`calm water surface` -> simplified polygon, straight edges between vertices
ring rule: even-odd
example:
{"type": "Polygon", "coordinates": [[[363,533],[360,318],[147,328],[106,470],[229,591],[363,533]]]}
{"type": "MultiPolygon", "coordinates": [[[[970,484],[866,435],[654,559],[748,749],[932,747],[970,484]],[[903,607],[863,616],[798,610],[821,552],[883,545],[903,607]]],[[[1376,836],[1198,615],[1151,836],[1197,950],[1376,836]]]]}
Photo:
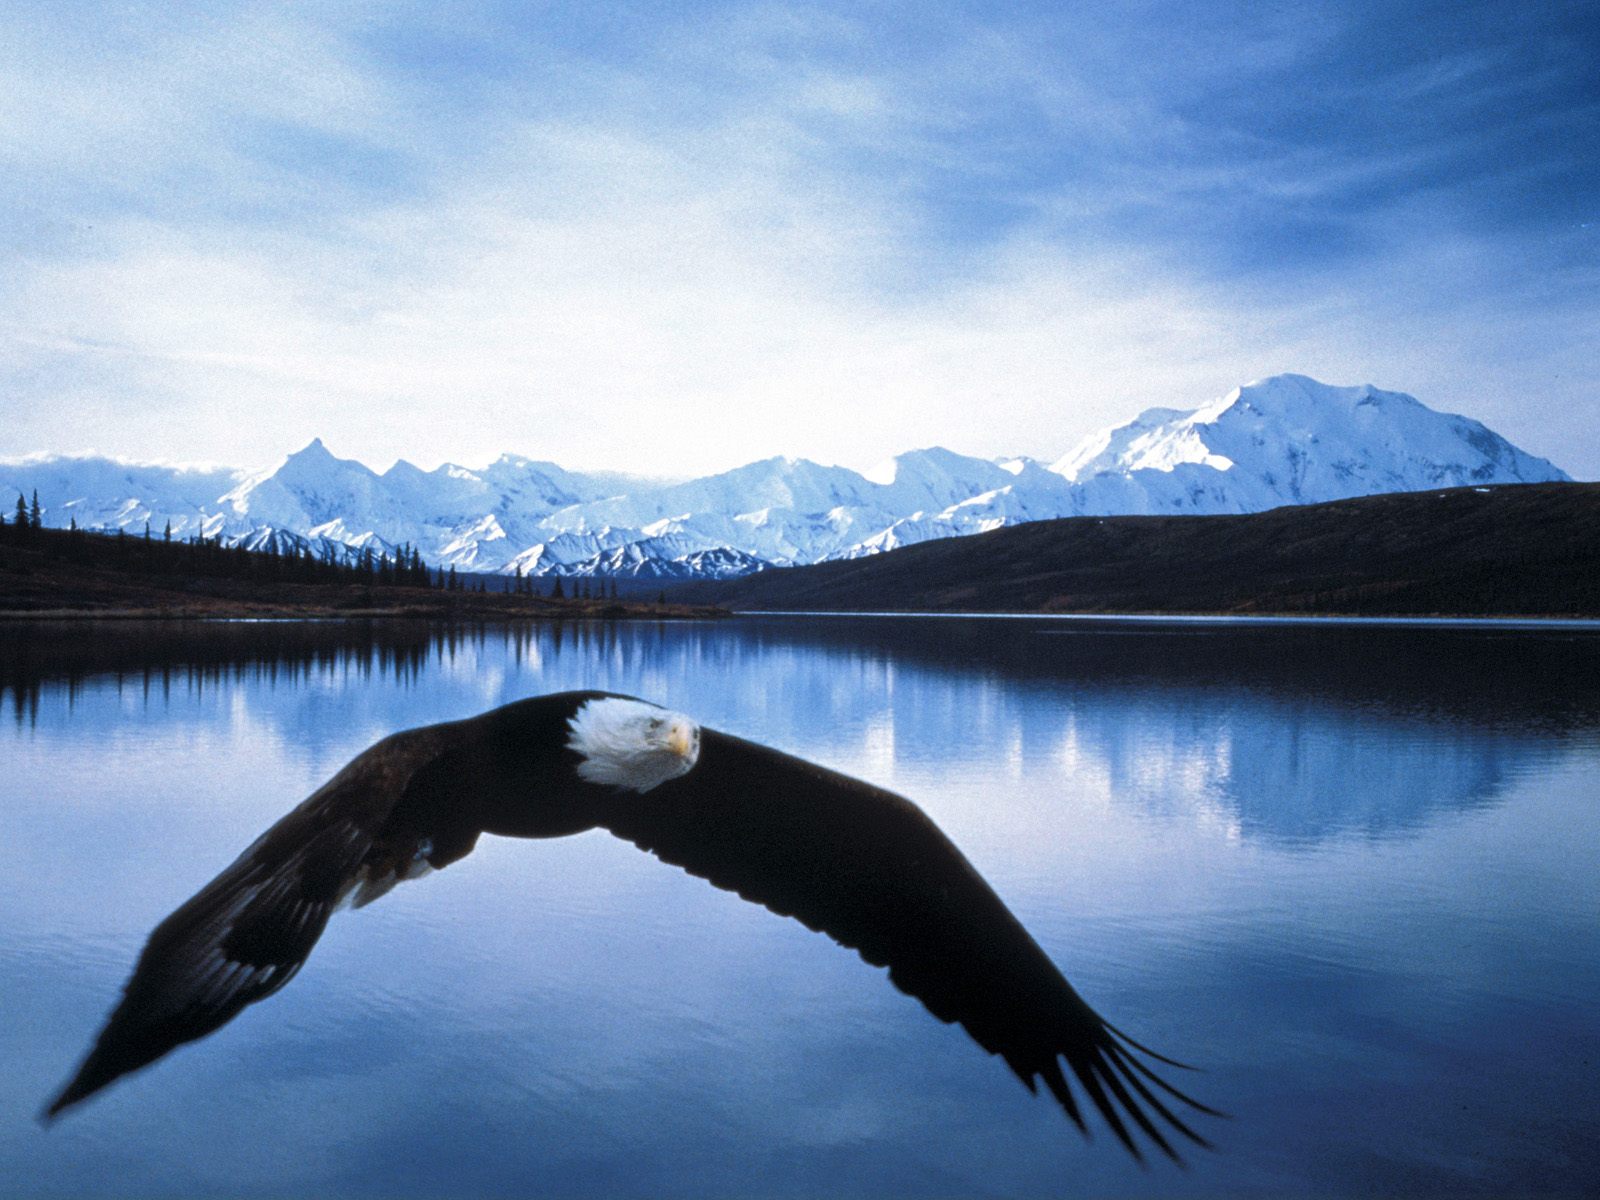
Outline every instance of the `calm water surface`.
{"type": "Polygon", "coordinates": [[[445,632],[422,625],[0,625],[0,810],[8,868],[0,877],[0,1162],[7,1196],[163,1196],[1577,1194],[1600,1182],[1600,937],[1600,637],[1589,631],[779,619],[445,632]],[[348,759],[385,733],[575,686],[630,691],[913,796],[956,840],[1090,1002],[1137,1039],[1207,1068],[1184,1082],[1233,1115],[1188,1170],[1134,1166],[1106,1135],[1086,1145],[1052,1105],[846,950],[598,833],[538,844],[485,838],[472,858],[332,923],[303,973],[283,992],[44,1130],[32,1118],[84,1052],[152,926],[348,759]]]}

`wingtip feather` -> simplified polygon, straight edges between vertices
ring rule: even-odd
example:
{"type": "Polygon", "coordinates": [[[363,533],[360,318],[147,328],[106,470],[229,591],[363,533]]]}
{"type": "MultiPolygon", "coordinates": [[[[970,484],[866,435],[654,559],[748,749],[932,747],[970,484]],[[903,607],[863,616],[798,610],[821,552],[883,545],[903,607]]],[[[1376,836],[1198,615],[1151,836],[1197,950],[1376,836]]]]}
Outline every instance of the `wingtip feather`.
{"type": "Polygon", "coordinates": [[[1147,1087],[1137,1074],[1128,1069],[1129,1061],[1121,1051],[1112,1051],[1112,1060],[1122,1072],[1124,1081],[1131,1086],[1150,1108],[1158,1115],[1191,1142],[1204,1149],[1213,1149],[1212,1144],[1180,1118],[1157,1096],[1147,1087]]]}
{"type": "Polygon", "coordinates": [[[1086,1058],[1069,1058],[1068,1062],[1084,1090],[1109,1127],[1124,1147],[1142,1166],[1146,1162],[1143,1155],[1097,1077],[1092,1064],[1093,1060],[1086,1058]]]}
{"type": "Polygon", "coordinates": [[[109,1083],[110,1079],[91,1079],[89,1069],[90,1063],[86,1063],[67,1085],[58,1092],[37,1114],[37,1120],[43,1126],[48,1128],[67,1110],[87,1099],[109,1083]]]}
{"type": "MultiPolygon", "coordinates": [[[[1050,1091],[1073,1123],[1086,1138],[1091,1135],[1057,1061],[1052,1059],[1038,1072],[1044,1079],[1050,1091]]],[[[1030,1075],[1029,1079],[1030,1085],[1033,1079],[1030,1075]]]]}
{"type": "Polygon", "coordinates": [[[1108,1033],[1128,1047],[1164,1064],[1178,1069],[1197,1073],[1202,1072],[1202,1068],[1169,1057],[1148,1047],[1134,1039],[1115,1026],[1101,1018],[1101,1024],[1108,1033]]]}

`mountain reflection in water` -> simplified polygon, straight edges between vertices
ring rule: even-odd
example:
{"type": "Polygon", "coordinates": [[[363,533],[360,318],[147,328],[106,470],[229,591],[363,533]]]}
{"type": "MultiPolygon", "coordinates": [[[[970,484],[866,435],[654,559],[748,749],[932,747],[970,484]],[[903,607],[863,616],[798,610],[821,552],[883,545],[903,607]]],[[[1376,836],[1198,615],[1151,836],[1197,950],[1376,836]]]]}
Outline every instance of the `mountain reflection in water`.
{"type": "Polygon", "coordinates": [[[0,789],[12,869],[0,877],[0,986],[9,1019],[0,1025],[0,1154],[20,1195],[470,1195],[1429,1194],[1582,1193],[1600,1173],[1590,1067],[1600,1046],[1590,1007],[1599,983],[1596,771],[1600,771],[1600,637],[1578,631],[900,620],[741,619],[704,623],[442,628],[419,623],[0,624],[0,789]],[[469,860],[334,923],[294,985],[45,1134],[31,1116],[83,1050],[151,926],[347,760],[385,734],[572,687],[626,691],[909,795],[939,822],[1094,1007],[1138,1040],[1207,1068],[1181,1082],[1234,1115],[1190,1173],[1135,1168],[1105,1139],[1084,1147],[1056,1113],[834,943],[657,864],[607,836],[524,843],[487,839],[469,860]]]}
{"type": "MultiPolygon", "coordinates": [[[[1349,832],[1380,838],[1405,833],[1444,812],[1491,803],[1509,779],[1559,753],[1573,737],[1593,738],[1600,713],[1600,637],[1562,632],[1508,633],[1497,629],[1127,626],[835,619],[739,621],[739,637],[726,637],[720,623],[589,623],[462,627],[413,622],[45,623],[0,625],[0,702],[20,725],[36,723],[43,687],[61,686],[70,706],[92,680],[149,703],[246,682],[290,689],[380,678],[403,690],[419,686],[425,673],[466,655],[497,658],[493,680],[520,675],[524,687],[485,691],[480,675],[450,681],[455,717],[516,696],[568,686],[609,687],[693,675],[715,679],[724,711],[780,719],[780,731],[809,739],[819,727],[858,735],[857,754],[956,752],[964,745],[1011,746],[1014,769],[1033,758],[1063,758],[1074,772],[1103,777],[1117,802],[1167,814],[1186,804],[1234,824],[1242,836],[1301,842],[1349,832]],[[782,706],[766,694],[781,679],[782,706]]],[[[307,703],[272,708],[283,737],[303,737],[330,714],[309,695],[307,703]]],[[[340,698],[370,721],[394,703],[384,691],[340,698]]],[[[439,679],[429,677],[430,709],[439,709],[439,679]]],[[[667,686],[652,698],[682,704],[667,686]]]]}

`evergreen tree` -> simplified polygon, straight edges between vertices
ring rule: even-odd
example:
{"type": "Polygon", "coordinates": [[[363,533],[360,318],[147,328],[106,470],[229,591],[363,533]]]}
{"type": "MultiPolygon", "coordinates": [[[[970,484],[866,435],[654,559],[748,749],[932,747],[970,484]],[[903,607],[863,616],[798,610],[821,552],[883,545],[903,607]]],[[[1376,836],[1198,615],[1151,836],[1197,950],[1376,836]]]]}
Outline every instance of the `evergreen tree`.
{"type": "Polygon", "coordinates": [[[163,536],[165,542],[170,544],[172,540],[172,528],[170,518],[166,523],[163,536]]]}
{"type": "Polygon", "coordinates": [[[19,531],[27,529],[29,525],[27,507],[23,496],[19,491],[15,513],[15,525],[19,531]]]}
{"type": "Polygon", "coordinates": [[[37,489],[32,491],[32,502],[29,523],[32,529],[37,530],[42,528],[42,518],[37,489]]]}
{"type": "Polygon", "coordinates": [[[563,599],[565,598],[561,576],[555,576],[554,585],[551,595],[553,599],[563,599]]]}
{"type": "Polygon", "coordinates": [[[446,591],[456,591],[459,587],[456,568],[452,563],[449,569],[447,577],[446,586],[446,591]]]}

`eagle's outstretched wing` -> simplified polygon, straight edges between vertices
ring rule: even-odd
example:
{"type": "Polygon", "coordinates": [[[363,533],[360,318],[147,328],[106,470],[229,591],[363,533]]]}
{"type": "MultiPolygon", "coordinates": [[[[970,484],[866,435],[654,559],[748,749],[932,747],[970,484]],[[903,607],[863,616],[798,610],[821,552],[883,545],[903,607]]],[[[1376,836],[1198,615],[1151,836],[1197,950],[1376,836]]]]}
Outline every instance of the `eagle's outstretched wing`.
{"type": "Polygon", "coordinates": [[[1084,1002],[968,861],[919,808],[897,795],[771,749],[709,730],[702,731],[698,763],[641,794],[594,782],[573,742],[575,717],[593,700],[623,700],[654,714],[656,707],[588,691],[533,698],[463,721],[398,733],[370,748],[250,846],[235,862],[153,930],[119,1004],[80,1069],[43,1115],[48,1119],[126,1074],[218,1028],[248,1005],[280,989],[302,966],[335,908],[346,899],[362,905],[407,878],[466,856],[483,831],[521,837],[554,837],[600,826],[676,865],[852,947],[942,1020],[960,1023],[980,1045],[1000,1056],[1031,1089],[1042,1079],[1080,1129],[1087,1127],[1068,1074],[1126,1147],[1138,1156],[1135,1128],[1175,1159],[1171,1133],[1206,1144],[1173,1110],[1176,1102],[1212,1112],[1167,1084],[1139,1055],[1161,1059],[1113,1029],[1084,1002]]]}
{"type": "Polygon", "coordinates": [[[336,907],[346,899],[362,905],[402,880],[466,854],[472,842],[438,838],[395,815],[408,797],[417,795],[418,771],[438,762],[455,739],[452,726],[437,726],[395,735],[370,748],[255,841],[231,865],[154,929],[118,1004],[78,1072],[42,1114],[48,1120],[127,1073],[151,1063],[179,1045],[215,1031],[245,1007],[283,988],[304,963],[336,907]]]}
{"type": "Polygon", "coordinates": [[[1002,1057],[1031,1090],[1041,1078],[1079,1128],[1086,1127],[1062,1063],[1125,1147],[1139,1155],[1131,1124],[1173,1158],[1172,1131],[1201,1146],[1206,1141],[1173,1111],[1175,1100],[1205,1113],[1212,1110],[1176,1090],[1139,1058],[1141,1054],[1178,1066],[1129,1040],[1090,1008],[959,850],[918,807],[896,794],[757,744],[706,729],[695,769],[643,795],[612,794],[600,808],[599,824],[668,862],[834,938],[873,965],[888,967],[890,979],[944,1022],[959,1022],[982,1047],[1002,1057]]]}

